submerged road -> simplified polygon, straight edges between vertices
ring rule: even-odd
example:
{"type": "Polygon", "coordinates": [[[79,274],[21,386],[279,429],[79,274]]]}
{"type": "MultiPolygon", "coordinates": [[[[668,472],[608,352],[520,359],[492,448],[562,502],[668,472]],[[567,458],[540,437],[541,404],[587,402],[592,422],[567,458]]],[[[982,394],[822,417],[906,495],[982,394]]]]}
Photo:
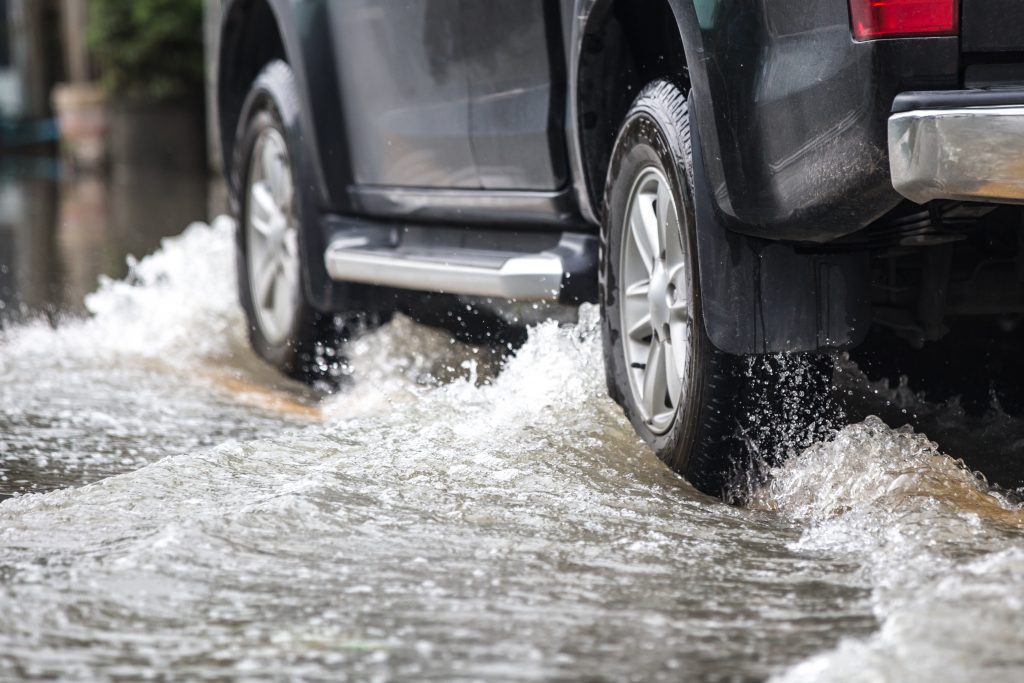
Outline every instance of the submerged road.
{"type": "Polygon", "coordinates": [[[223,221],[194,226],[136,265],[129,281],[107,281],[87,301],[88,317],[17,324],[0,332],[0,678],[113,678],[375,680],[762,680],[804,681],[951,680],[1020,681],[1024,676],[1024,512],[937,450],[926,437],[870,419],[849,425],[781,467],[747,507],[731,507],[701,496],[644,449],[605,392],[596,311],[584,307],[577,326],[540,325],[516,354],[505,360],[400,318],[356,341],[351,350],[352,383],[338,395],[322,399],[266,370],[249,352],[235,298],[231,222],[223,221]]]}

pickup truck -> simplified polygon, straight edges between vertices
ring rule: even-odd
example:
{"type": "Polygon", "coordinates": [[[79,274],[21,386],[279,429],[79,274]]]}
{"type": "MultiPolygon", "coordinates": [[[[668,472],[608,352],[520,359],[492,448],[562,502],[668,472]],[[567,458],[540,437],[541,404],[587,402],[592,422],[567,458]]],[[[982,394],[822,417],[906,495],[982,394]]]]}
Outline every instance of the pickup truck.
{"type": "MultiPolygon", "coordinates": [[[[942,337],[953,321],[986,316],[1016,325],[1024,309],[1021,203],[1024,198],[1024,11],[1015,0],[234,0],[225,3],[218,44],[217,119],[232,208],[237,218],[239,291],[255,351],[287,374],[309,380],[331,373],[333,349],[358,322],[380,320],[398,310],[470,333],[471,315],[505,326],[525,323],[524,310],[550,315],[585,302],[600,302],[609,392],[656,454],[705,492],[721,495],[745,457],[743,359],[854,348],[874,329],[886,329],[911,351],[942,337]]],[[[807,398],[829,389],[812,371],[805,379],[807,398]]]]}

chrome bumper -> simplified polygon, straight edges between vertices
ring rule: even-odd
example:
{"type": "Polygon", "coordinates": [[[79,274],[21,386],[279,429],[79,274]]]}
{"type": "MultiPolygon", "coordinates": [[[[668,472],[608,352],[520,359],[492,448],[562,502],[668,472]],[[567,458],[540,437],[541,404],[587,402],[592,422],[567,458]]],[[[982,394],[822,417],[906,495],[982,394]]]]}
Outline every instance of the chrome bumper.
{"type": "Polygon", "coordinates": [[[1024,203],[1024,105],[955,108],[951,109],[915,110],[891,115],[888,125],[888,143],[892,183],[896,190],[909,199],[922,204],[933,199],[950,199],[1012,203],[1024,203]]]}

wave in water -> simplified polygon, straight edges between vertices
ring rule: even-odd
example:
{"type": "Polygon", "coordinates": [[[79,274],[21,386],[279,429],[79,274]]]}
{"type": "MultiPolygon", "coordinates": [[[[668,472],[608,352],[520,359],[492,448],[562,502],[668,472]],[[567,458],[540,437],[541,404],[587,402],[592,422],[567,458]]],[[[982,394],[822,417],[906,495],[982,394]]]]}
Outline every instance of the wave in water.
{"type": "Polygon", "coordinates": [[[836,650],[813,657],[777,677],[778,681],[1018,680],[1024,670],[1024,579],[1024,512],[996,494],[961,464],[939,452],[933,442],[909,429],[891,430],[875,417],[842,429],[833,441],[817,445],[775,470],[771,483],[760,492],[754,504],[793,517],[806,527],[793,550],[837,552],[861,563],[861,579],[871,588],[873,609],[882,626],[868,639],[843,641],[836,650]]]}
{"type": "Polygon", "coordinates": [[[267,372],[250,354],[235,297],[232,226],[226,219],[189,229],[137,264],[127,282],[105,282],[89,301],[90,319],[8,329],[0,342],[0,446],[6,457],[45,457],[26,477],[41,477],[69,462],[101,463],[88,476],[55,478],[61,490],[0,501],[0,673],[11,676],[250,677],[477,679],[766,677],[794,680],[1018,679],[1021,672],[1024,543],[1019,512],[918,434],[890,429],[874,418],[845,428],[779,467],[748,509],[727,507],[698,494],[655,460],[605,395],[597,311],[584,306],[577,325],[540,324],[495,377],[495,357],[401,318],[355,341],[349,349],[354,382],[341,394],[320,401],[267,372]]]}

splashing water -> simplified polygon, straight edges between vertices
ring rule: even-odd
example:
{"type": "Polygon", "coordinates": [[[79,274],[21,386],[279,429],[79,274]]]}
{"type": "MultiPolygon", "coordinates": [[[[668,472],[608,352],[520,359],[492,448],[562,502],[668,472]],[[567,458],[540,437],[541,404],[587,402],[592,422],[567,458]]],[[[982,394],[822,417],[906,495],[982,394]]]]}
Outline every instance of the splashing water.
{"type": "Polygon", "coordinates": [[[69,361],[130,356],[156,359],[163,363],[226,356],[244,341],[244,321],[234,295],[235,287],[233,221],[223,216],[211,226],[194,224],[178,237],[164,240],[159,251],[139,261],[129,259],[130,274],[123,282],[102,278],[98,291],[86,297],[86,308],[92,315],[84,320],[66,321],[55,330],[44,321],[26,325],[5,332],[3,360],[24,362],[34,360],[69,361]]]}
{"type": "Polygon", "coordinates": [[[245,437],[269,433],[293,426],[293,417],[267,408],[259,399],[280,382],[246,354],[244,321],[236,303],[233,264],[233,222],[223,217],[211,226],[195,224],[177,238],[165,240],[160,250],[133,265],[126,281],[104,280],[87,301],[90,318],[64,320],[55,328],[43,320],[0,331],[0,499],[22,491],[42,490],[91,481],[151,462],[167,455],[245,437]],[[254,400],[240,402],[231,385],[253,386],[254,400]]]}
{"type": "Polygon", "coordinates": [[[323,401],[269,373],[249,353],[234,293],[232,227],[223,220],[190,229],[135,265],[126,282],[105,282],[89,301],[90,319],[8,329],[0,342],[0,493],[19,494],[0,503],[0,678],[248,678],[476,680],[765,678],[796,680],[1018,678],[1024,670],[1020,596],[1024,594],[1024,539],[1020,514],[918,435],[889,429],[875,420],[849,426],[778,467],[748,508],[729,507],[703,497],[656,461],[606,397],[596,310],[584,306],[577,325],[540,324],[492,380],[494,357],[400,318],[352,343],[353,386],[323,401]]]}
{"type": "Polygon", "coordinates": [[[786,512],[808,526],[793,548],[843,554],[862,561],[860,572],[873,591],[873,609],[882,624],[880,632],[868,640],[843,642],[835,651],[809,659],[777,679],[785,681],[968,680],[1018,680],[1024,668],[1024,547],[1021,532],[1024,528],[1024,511],[993,494],[967,468],[938,452],[934,443],[908,429],[891,430],[875,417],[846,428],[830,443],[817,445],[776,470],[771,483],[759,493],[754,505],[786,512]]]}

